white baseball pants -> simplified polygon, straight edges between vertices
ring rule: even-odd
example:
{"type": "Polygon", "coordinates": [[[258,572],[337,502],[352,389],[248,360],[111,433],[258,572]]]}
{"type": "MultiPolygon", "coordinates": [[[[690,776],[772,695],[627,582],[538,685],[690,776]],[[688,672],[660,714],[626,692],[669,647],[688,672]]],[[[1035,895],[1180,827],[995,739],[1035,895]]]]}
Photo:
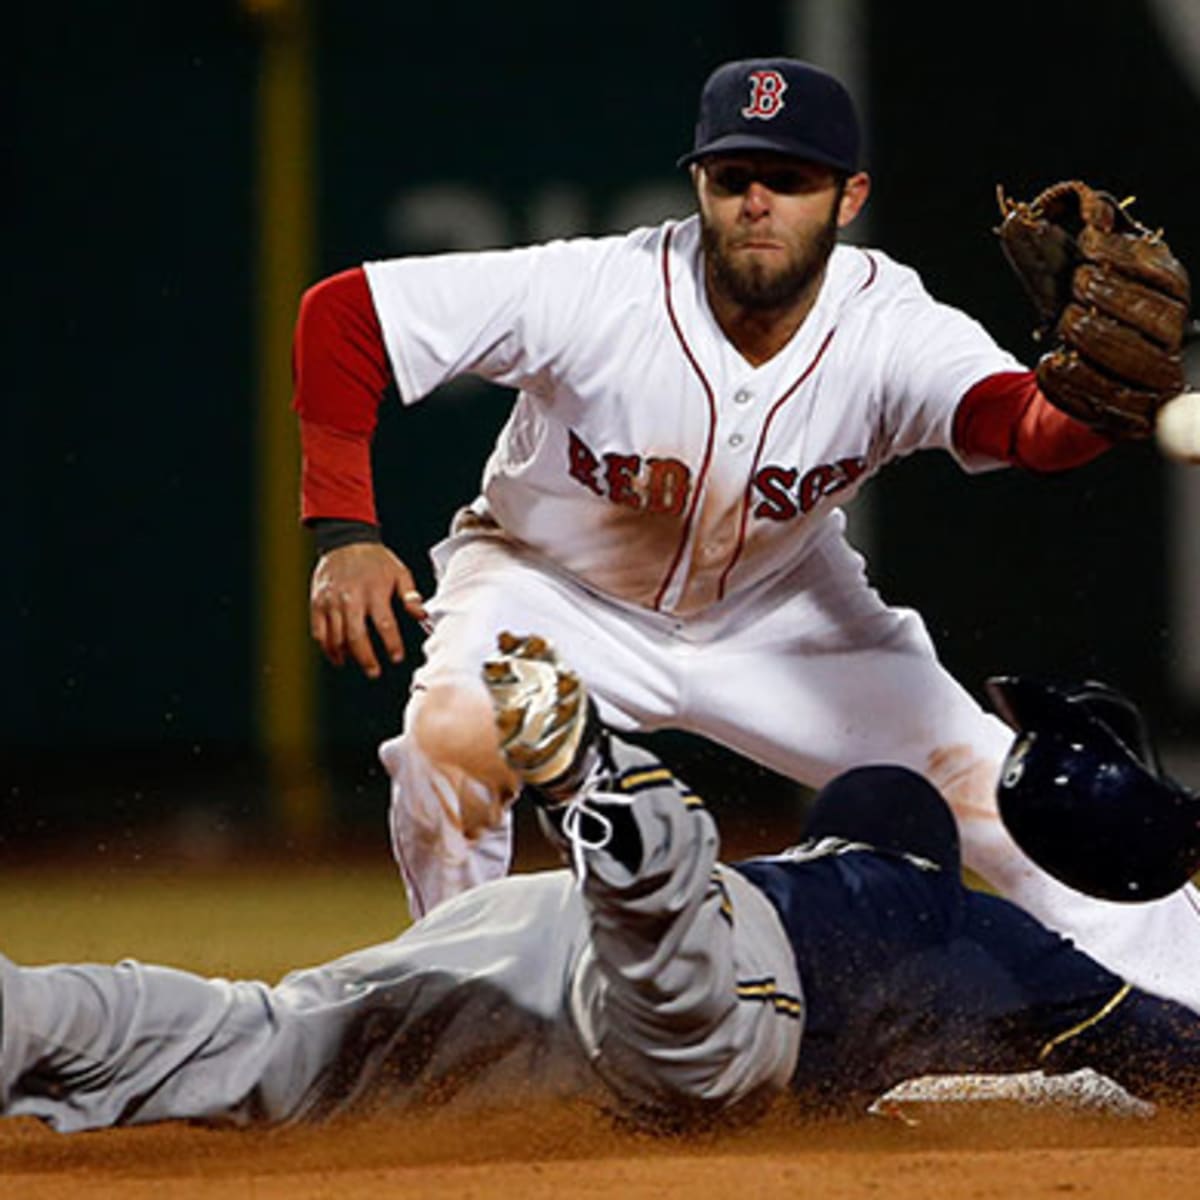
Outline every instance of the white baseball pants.
{"type": "Polygon", "coordinates": [[[998,718],[986,713],[940,664],[924,624],[914,611],[886,606],[867,580],[863,561],[831,522],[831,535],[815,544],[800,567],[751,593],[734,595],[698,617],[682,618],[649,612],[593,594],[531,554],[494,535],[460,534],[434,549],[440,584],[428,605],[434,623],[401,734],[379,750],[392,781],[391,835],[414,917],[455,894],[508,871],[512,833],[504,799],[463,765],[423,742],[414,712],[429,695],[456,696],[477,745],[495,738],[478,670],[501,630],[544,635],[585,681],[604,719],[617,730],[675,728],[703,735],[814,788],[845,769],[866,763],[895,762],[922,772],[942,790],[958,817],[965,864],[1007,896],[1134,984],[1200,1010],[1200,898],[1192,886],[1155,903],[1131,906],[1092,900],[1053,881],[1017,848],[998,818],[993,785],[1013,734],[998,718]]]}

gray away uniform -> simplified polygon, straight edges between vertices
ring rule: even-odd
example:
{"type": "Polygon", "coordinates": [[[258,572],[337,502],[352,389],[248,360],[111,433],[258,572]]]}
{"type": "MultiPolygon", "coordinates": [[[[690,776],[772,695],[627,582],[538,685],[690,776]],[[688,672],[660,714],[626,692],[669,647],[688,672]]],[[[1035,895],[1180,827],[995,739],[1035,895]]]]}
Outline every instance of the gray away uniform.
{"type": "Polygon", "coordinates": [[[309,1120],[359,1107],[512,1101],[519,1094],[588,1096],[623,1115],[659,1122],[756,1107],[787,1086],[796,1066],[804,1013],[793,952],[775,910],[759,888],[716,861],[718,838],[710,814],[656,760],[639,750],[617,744],[618,791],[629,796],[645,854],[634,873],[601,848],[581,846],[581,880],[564,870],[501,879],[449,900],[394,940],[288,976],[277,985],[212,979],[141,963],[20,967],[0,957],[0,1113],[39,1117],[61,1132],[184,1118],[239,1124],[309,1120]]]}
{"type": "Polygon", "coordinates": [[[787,1086],[809,1110],[858,1109],[902,1080],[933,1073],[1099,1070],[1142,1097],[1200,1103],[1200,1017],[1176,1003],[1140,992],[1005,900],[963,887],[953,818],[931,785],[904,768],[877,766],[847,772],[817,794],[806,847],[728,867],[716,863],[716,827],[699,802],[653,758],[613,741],[616,768],[556,815],[576,870],[506,878],[450,899],[395,940],[289,976],[278,986],[210,979],[148,965],[18,967],[0,957],[0,1113],[38,1116],[62,1131],[181,1118],[236,1123],[310,1120],[360,1107],[504,1104],[538,1096],[585,1096],[622,1117],[660,1129],[685,1129],[714,1116],[751,1115],[787,1086]]]}

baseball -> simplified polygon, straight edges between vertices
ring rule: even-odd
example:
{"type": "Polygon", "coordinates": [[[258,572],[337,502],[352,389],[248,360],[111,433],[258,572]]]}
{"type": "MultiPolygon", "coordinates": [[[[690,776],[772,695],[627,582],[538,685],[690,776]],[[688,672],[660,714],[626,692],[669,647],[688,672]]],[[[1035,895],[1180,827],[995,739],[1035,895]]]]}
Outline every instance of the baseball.
{"type": "Polygon", "coordinates": [[[1168,457],[1177,461],[1200,464],[1200,392],[1183,392],[1162,406],[1156,418],[1156,438],[1161,451],[1168,457]]]}

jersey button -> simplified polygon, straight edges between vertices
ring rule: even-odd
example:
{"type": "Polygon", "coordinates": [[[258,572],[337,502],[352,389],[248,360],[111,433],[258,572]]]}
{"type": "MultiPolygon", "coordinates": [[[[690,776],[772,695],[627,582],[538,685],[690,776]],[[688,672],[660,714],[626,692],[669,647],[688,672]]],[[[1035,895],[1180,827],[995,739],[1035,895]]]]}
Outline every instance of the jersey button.
{"type": "Polygon", "coordinates": [[[748,389],[742,388],[735,392],[733,398],[735,402],[740,405],[748,403],[753,398],[753,394],[748,389]]]}
{"type": "Polygon", "coordinates": [[[732,447],[736,448],[742,445],[745,439],[740,433],[733,433],[728,440],[728,444],[732,447]]]}

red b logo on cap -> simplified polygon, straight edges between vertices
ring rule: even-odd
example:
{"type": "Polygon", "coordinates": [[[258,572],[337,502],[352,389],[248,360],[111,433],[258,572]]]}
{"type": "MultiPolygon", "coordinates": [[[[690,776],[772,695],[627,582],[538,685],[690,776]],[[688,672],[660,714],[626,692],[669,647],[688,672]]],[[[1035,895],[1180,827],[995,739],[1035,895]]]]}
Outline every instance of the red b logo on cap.
{"type": "Polygon", "coordinates": [[[788,85],[781,73],[772,69],[759,69],[751,72],[749,76],[751,91],[749,104],[741,110],[741,115],[746,118],[755,118],[768,120],[776,116],[783,107],[783,95],[788,85]]]}

